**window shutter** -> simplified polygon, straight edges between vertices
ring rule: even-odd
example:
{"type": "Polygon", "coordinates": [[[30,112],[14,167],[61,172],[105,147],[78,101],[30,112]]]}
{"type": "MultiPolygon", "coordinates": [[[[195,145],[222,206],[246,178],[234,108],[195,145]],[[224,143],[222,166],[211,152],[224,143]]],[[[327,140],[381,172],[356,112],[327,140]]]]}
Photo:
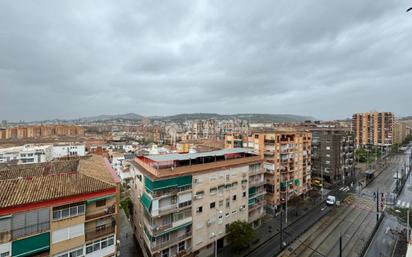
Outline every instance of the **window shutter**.
{"type": "Polygon", "coordinates": [[[7,232],[11,230],[11,218],[9,217],[5,218],[0,218],[0,233],[3,232],[7,232]]]}
{"type": "Polygon", "coordinates": [[[63,241],[68,239],[68,228],[64,228],[64,229],[57,230],[52,232],[52,243],[55,243],[63,241]]]}
{"type": "Polygon", "coordinates": [[[73,226],[69,228],[69,238],[73,238],[84,235],[84,224],[79,224],[74,226],[73,226]]]}

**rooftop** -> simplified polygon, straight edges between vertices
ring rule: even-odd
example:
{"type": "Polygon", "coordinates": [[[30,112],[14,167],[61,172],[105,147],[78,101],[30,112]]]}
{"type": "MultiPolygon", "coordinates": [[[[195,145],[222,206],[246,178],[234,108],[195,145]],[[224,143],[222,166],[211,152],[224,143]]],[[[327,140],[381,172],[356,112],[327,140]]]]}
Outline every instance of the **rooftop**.
{"type": "Polygon", "coordinates": [[[0,167],[0,188],[3,188],[0,192],[0,209],[33,203],[73,196],[113,189],[118,181],[108,166],[107,160],[99,156],[92,156],[87,158],[81,159],[60,160],[47,163],[30,165],[9,165],[0,167]]]}
{"type": "Polygon", "coordinates": [[[144,157],[146,158],[156,162],[171,161],[179,161],[195,159],[200,157],[221,156],[226,155],[224,154],[243,153],[253,153],[253,149],[243,148],[233,148],[229,149],[224,149],[213,151],[197,153],[174,154],[154,155],[149,155],[144,157]]]}
{"type": "Polygon", "coordinates": [[[212,170],[228,168],[241,165],[247,165],[253,163],[261,162],[261,157],[255,154],[252,149],[244,148],[233,148],[231,149],[224,149],[216,151],[198,153],[176,154],[142,156],[140,156],[129,162],[140,170],[154,179],[158,178],[171,177],[202,172],[207,172],[212,170]]]}

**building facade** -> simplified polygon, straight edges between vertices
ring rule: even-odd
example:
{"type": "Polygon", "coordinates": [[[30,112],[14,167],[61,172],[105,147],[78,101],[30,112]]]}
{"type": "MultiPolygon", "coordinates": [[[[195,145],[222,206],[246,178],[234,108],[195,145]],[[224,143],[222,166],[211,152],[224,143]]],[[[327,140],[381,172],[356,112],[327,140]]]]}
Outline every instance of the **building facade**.
{"type": "Polygon", "coordinates": [[[202,153],[141,156],[130,162],[130,171],[134,179],[131,184],[133,207],[133,227],[135,236],[142,248],[145,256],[183,256],[191,254],[197,256],[207,256],[213,253],[213,249],[223,247],[227,225],[237,220],[247,221],[257,226],[264,215],[264,209],[256,199],[260,196],[264,199],[264,193],[253,189],[254,193],[250,193],[251,188],[258,188],[262,183],[264,171],[261,164],[261,157],[245,149],[236,148],[202,153]],[[249,184],[251,177],[253,181],[249,184]]]}
{"type": "Polygon", "coordinates": [[[0,256],[56,256],[60,257],[69,256],[117,256],[118,220],[119,188],[117,180],[107,161],[100,157],[95,156],[80,160],[70,160],[50,162],[46,165],[40,165],[8,166],[0,171],[0,186],[4,189],[0,193],[0,256]]]}
{"type": "Polygon", "coordinates": [[[354,161],[354,142],[353,135],[349,129],[339,128],[317,127],[311,128],[312,138],[312,174],[311,172],[312,180],[312,185],[319,186],[322,182],[324,187],[332,186],[343,181],[347,178],[353,175],[354,169],[353,163],[354,161]]]}
{"type": "Polygon", "coordinates": [[[279,206],[283,204],[290,199],[301,195],[309,191],[311,187],[311,132],[291,128],[280,128],[272,131],[253,133],[253,146],[256,152],[264,158],[266,196],[265,197],[267,211],[273,213],[277,211],[279,206]]]}
{"type": "Polygon", "coordinates": [[[394,134],[393,141],[394,144],[402,144],[408,135],[410,135],[410,130],[409,126],[405,123],[400,121],[396,121],[395,124],[393,134],[394,134]]]}
{"type": "Polygon", "coordinates": [[[0,139],[18,139],[39,138],[45,138],[62,136],[71,137],[84,136],[85,130],[83,127],[75,125],[31,125],[29,126],[25,126],[9,127],[5,129],[0,134],[0,139]]]}
{"type": "Polygon", "coordinates": [[[390,146],[393,142],[393,132],[395,121],[395,115],[391,112],[367,112],[363,113],[357,113],[353,115],[352,120],[352,131],[354,132],[355,140],[355,144],[357,147],[362,146],[390,146]]]}
{"type": "Polygon", "coordinates": [[[27,144],[27,145],[5,148],[0,148],[0,163],[9,163],[11,162],[17,164],[31,164],[42,163],[50,161],[53,159],[53,149],[52,145],[35,145],[27,144]]]}

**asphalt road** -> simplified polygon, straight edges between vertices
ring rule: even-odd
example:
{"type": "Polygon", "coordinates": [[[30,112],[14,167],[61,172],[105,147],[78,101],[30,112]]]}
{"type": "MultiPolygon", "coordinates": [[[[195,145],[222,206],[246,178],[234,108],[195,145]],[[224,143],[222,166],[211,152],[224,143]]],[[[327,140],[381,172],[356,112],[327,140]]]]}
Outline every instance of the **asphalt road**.
{"type": "Polygon", "coordinates": [[[401,168],[408,159],[408,156],[405,154],[395,154],[387,157],[388,167],[383,170],[377,177],[362,190],[362,193],[368,196],[373,197],[373,193],[378,191],[386,193],[391,192],[395,189],[396,185],[395,181],[393,177],[397,170],[399,169],[399,172],[401,172],[401,168]]]}
{"type": "MultiPolygon", "coordinates": [[[[300,235],[319,219],[328,213],[333,208],[328,207],[324,204],[322,204],[312,210],[303,217],[291,224],[285,229],[284,236],[284,242],[290,242],[300,235]]],[[[281,240],[280,237],[280,233],[277,234],[254,251],[246,256],[255,257],[272,257],[280,251],[280,244],[281,240]]]]}
{"type": "Polygon", "coordinates": [[[359,255],[365,242],[366,242],[372,231],[373,227],[376,222],[376,216],[373,211],[374,203],[368,199],[364,199],[354,196],[353,201],[349,204],[343,204],[339,207],[335,207],[332,211],[319,222],[312,227],[279,256],[311,256],[315,257],[320,256],[339,256],[339,236],[342,235],[342,246],[343,252],[342,256],[346,256],[350,257],[359,255]]]}

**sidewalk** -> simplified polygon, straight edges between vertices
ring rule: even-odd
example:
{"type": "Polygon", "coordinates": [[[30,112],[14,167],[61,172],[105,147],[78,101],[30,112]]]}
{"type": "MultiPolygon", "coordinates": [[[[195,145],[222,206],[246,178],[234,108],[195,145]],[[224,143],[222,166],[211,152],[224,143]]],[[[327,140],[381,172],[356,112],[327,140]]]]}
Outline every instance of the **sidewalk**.
{"type": "MultiPolygon", "coordinates": [[[[256,237],[259,241],[252,245],[248,248],[240,252],[236,252],[228,245],[224,247],[218,251],[218,257],[239,257],[248,256],[254,249],[270,239],[280,232],[280,214],[274,217],[270,215],[266,215],[263,219],[263,223],[256,231],[256,237]]],[[[296,206],[289,206],[288,211],[288,225],[290,225],[301,218],[306,216],[306,214],[315,208],[322,204],[321,197],[319,196],[316,198],[309,198],[305,202],[296,209],[296,206]]],[[[284,223],[284,228],[286,227],[284,223]]]]}

